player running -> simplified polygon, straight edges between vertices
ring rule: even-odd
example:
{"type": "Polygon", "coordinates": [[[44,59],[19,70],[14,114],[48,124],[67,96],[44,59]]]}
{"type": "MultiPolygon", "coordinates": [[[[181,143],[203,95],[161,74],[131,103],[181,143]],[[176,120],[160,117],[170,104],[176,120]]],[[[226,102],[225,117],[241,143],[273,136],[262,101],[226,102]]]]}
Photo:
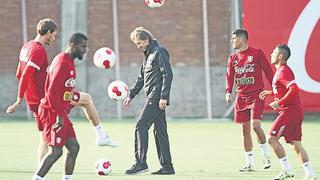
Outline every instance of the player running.
{"type": "Polygon", "coordinates": [[[306,175],[304,179],[308,179],[315,180],[316,178],[310,161],[307,153],[301,144],[302,130],[302,124],[304,117],[304,115],[299,96],[299,89],[295,81],[294,75],[287,63],[291,53],[289,47],[284,44],[279,44],[273,51],[271,55],[271,63],[277,68],[272,83],[272,91],[266,90],[260,93],[260,97],[263,101],[266,96],[274,96],[275,100],[269,104],[273,109],[278,111],[279,115],[275,120],[269,132],[270,137],[267,139],[279,159],[282,169],[279,175],[274,178],[274,180],[281,180],[293,177],[293,172],[283,147],[279,142],[280,137],[284,137],[286,142],[292,145],[303,165],[306,175]]]}

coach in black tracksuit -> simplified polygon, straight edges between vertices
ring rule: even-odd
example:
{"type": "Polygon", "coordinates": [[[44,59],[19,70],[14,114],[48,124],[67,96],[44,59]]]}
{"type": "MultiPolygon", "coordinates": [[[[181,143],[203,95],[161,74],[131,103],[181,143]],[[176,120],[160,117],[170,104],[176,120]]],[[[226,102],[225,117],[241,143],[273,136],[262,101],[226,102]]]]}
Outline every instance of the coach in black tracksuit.
{"type": "Polygon", "coordinates": [[[123,103],[124,107],[128,107],[131,101],[140,91],[144,87],[146,97],[146,101],[142,111],[137,122],[135,132],[135,153],[136,163],[130,169],[126,171],[126,174],[134,174],[148,171],[148,167],[146,162],[146,158],[148,146],[148,130],[154,122],[154,133],[158,156],[160,163],[163,167],[159,170],[151,174],[175,174],[175,173],[172,163],[170,151],[166,120],[165,109],[169,104],[169,98],[172,80],[173,76],[170,64],[168,51],[164,48],[159,46],[158,42],[155,40],[150,32],[142,27],[137,27],[130,35],[131,40],[135,43],[138,49],[144,53],[145,57],[140,72],[139,76],[132,89],[130,89],[128,98],[125,99],[123,103]]]}

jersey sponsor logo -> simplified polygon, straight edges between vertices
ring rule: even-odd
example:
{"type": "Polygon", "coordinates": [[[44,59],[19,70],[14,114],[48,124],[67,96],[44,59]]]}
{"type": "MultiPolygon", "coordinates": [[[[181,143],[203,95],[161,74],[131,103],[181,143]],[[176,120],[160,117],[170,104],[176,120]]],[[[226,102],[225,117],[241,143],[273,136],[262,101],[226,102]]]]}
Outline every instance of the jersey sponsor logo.
{"type": "Polygon", "coordinates": [[[19,57],[20,61],[27,62],[28,60],[28,49],[23,49],[25,48],[21,49],[19,57]]]}
{"type": "Polygon", "coordinates": [[[234,60],[232,64],[234,66],[236,66],[238,64],[238,60],[234,60]]]}
{"type": "Polygon", "coordinates": [[[63,96],[63,100],[66,101],[71,101],[73,97],[73,92],[69,91],[65,91],[63,96]]]}
{"type": "Polygon", "coordinates": [[[40,71],[40,67],[36,64],[30,60],[30,61],[27,62],[27,66],[29,66],[33,67],[39,71],[40,71]]]}
{"type": "Polygon", "coordinates": [[[236,74],[240,75],[246,73],[250,73],[255,72],[254,66],[256,65],[254,64],[246,64],[242,67],[235,66],[234,69],[236,73],[236,74]]]}
{"type": "Polygon", "coordinates": [[[61,143],[62,139],[59,137],[56,138],[56,143],[59,144],[61,143]]]}
{"type": "Polygon", "coordinates": [[[240,85],[253,84],[255,83],[255,81],[254,77],[243,77],[239,78],[236,78],[236,85],[240,85]]]}
{"type": "Polygon", "coordinates": [[[75,87],[76,82],[74,78],[69,78],[69,79],[65,81],[65,87],[75,87]]]}

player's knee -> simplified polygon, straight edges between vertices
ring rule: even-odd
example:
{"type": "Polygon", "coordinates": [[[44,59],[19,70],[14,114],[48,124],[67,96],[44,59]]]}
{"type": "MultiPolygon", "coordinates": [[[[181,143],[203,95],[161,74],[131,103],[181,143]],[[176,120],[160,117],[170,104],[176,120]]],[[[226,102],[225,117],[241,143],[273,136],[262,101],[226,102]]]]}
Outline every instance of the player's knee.
{"type": "Polygon", "coordinates": [[[63,152],[62,148],[58,148],[60,149],[55,149],[53,152],[52,150],[50,156],[54,158],[56,160],[60,158],[62,156],[63,152]]]}
{"type": "Polygon", "coordinates": [[[87,105],[88,104],[93,103],[93,101],[91,95],[87,93],[81,92],[80,98],[81,102],[87,105]]]}
{"type": "Polygon", "coordinates": [[[269,136],[267,140],[270,145],[273,145],[276,141],[276,139],[274,137],[270,136],[270,138],[269,136]]]}

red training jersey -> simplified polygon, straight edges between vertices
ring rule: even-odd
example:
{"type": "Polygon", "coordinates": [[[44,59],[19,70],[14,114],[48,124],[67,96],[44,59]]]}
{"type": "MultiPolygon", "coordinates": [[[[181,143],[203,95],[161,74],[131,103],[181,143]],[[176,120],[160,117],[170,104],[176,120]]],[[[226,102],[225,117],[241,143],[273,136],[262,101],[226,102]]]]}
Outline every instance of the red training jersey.
{"type": "Polygon", "coordinates": [[[76,72],[75,67],[74,59],[71,58],[68,54],[64,53],[59,53],[53,60],[50,66],[47,78],[45,84],[45,97],[41,101],[40,106],[44,108],[49,108],[59,115],[65,117],[69,111],[71,101],[73,96],[73,92],[75,85],[76,72]]]}
{"type": "Polygon", "coordinates": [[[38,111],[38,107],[40,103],[40,99],[44,97],[44,85],[47,73],[48,63],[47,55],[45,50],[42,44],[37,41],[31,40],[25,44],[22,48],[20,52],[19,59],[19,63],[17,69],[16,76],[19,80],[18,93],[18,97],[21,98],[25,97],[30,110],[36,112],[38,111]]]}
{"type": "Polygon", "coordinates": [[[247,94],[258,90],[262,90],[264,86],[262,78],[262,72],[263,70],[271,86],[273,77],[273,72],[270,65],[265,56],[262,50],[253,48],[249,46],[246,50],[239,52],[239,51],[234,53],[229,56],[227,69],[226,76],[226,92],[231,94],[234,82],[236,85],[236,91],[241,94],[247,94]]]}
{"type": "MultiPolygon", "coordinates": [[[[280,66],[276,71],[273,79],[272,84],[273,93],[276,99],[280,99],[284,97],[287,93],[291,85],[296,84],[295,79],[294,73],[292,71],[289,66],[285,64],[285,65],[280,66]]],[[[297,94],[296,94],[285,102],[284,103],[282,106],[280,106],[279,110],[281,110],[288,107],[297,107],[302,108],[298,92],[297,94]]]]}

